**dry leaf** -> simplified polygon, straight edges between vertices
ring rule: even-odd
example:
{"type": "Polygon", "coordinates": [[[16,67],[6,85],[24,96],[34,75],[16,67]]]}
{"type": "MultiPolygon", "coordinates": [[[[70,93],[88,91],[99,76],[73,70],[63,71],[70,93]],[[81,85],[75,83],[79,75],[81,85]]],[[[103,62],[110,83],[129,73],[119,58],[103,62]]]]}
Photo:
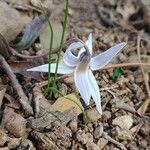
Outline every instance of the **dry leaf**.
{"type": "Polygon", "coordinates": [[[145,113],[147,109],[149,104],[150,104],[150,99],[147,99],[143,104],[137,111],[137,113],[141,116],[145,114],[143,113],[145,113]]]}
{"type": "Polygon", "coordinates": [[[0,32],[5,38],[8,42],[9,42],[15,39],[16,37],[21,31],[23,29],[24,23],[19,12],[11,7],[11,6],[8,5],[4,2],[0,1],[0,9],[1,7],[0,12],[0,32]]]}
{"type": "Polygon", "coordinates": [[[118,126],[123,129],[130,129],[133,124],[133,120],[131,116],[127,115],[123,115],[125,116],[120,116],[115,118],[112,123],[114,125],[118,126]]]}
{"type": "Polygon", "coordinates": [[[79,104],[82,109],[84,109],[80,101],[76,96],[75,93],[72,93],[65,96],[68,98],[70,98],[68,99],[64,98],[65,97],[62,97],[58,98],[54,104],[52,105],[51,106],[49,110],[52,111],[57,111],[64,112],[72,108],[75,108],[77,112],[78,116],[81,112],[82,113],[81,109],[77,106],[78,105],[73,102],[74,101],[77,103],[79,104]],[[71,100],[68,100],[71,99],[73,100],[72,102],[71,100]]]}
{"type": "Polygon", "coordinates": [[[4,95],[6,91],[6,86],[4,85],[0,85],[0,109],[1,107],[4,95]]]}
{"type": "Polygon", "coordinates": [[[32,67],[35,66],[35,62],[31,61],[9,61],[9,64],[14,73],[18,73],[22,71],[26,71],[27,69],[32,67]]]}

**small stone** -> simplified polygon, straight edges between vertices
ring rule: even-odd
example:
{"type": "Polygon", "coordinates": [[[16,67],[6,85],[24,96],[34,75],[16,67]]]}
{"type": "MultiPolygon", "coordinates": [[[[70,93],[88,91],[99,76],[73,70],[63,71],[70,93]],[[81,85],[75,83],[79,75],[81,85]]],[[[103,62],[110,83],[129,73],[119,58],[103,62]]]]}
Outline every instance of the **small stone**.
{"type": "Polygon", "coordinates": [[[127,115],[123,115],[125,116],[120,116],[116,118],[113,120],[112,124],[118,126],[123,129],[130,129],[133,124],[133,120],[131,116],[127,115]]]}
{"type": "Polygon", "coordinates": [[[64,82],[70,84],[74,83],[74,79],[73,76],[70,76],[66,78],[65,77],[64,82]]]}
{"type": "Polygon", "coordinates": [[[93,142],[89,143],[87,143],[86,146],[87,150],[102,150],[93,142]]]}
{"type": "MultiPolygon", "coordinates": [[[[54,142],[56,142],[58,147],[62,149],[62,147],[66,149],[71,146],[71,139],[72,135],[71,130],[67,127],[63,125],[58,121],[57,121],[53,123],[52,122],[52,126],[50,134],[51,134],[52,131],[56,136],[57,134],[57,140],[54,142]]],[[[51,135],[47,136],[50,137],[50,136],[51,135]]]]}
{"type": "Polygon", "coordinates": [[[125,140],[132,140],[133,139],[132,134],[130,130],[124,128],[124,129],[119,128],[121,127],[116,127],[116,139],[125,140]]]}
{"type": "Polygon", "coordinates": [[[106,146],[108,142],[108,140],[104,138],[100,138],[97,143],[97,145],[101,150],[104,149],[105,145],[106,146]]]}
{"type": "Polygon", "coordinates": [[[127,57],[122,53],[121,52],[118,56],[120,61],[123,62],[127,61],[127,57]]]}
{"type": "Polygon", "coordinates": [[[0,146],[5,146],[3,145],[7,142],[8,138],[7,135],[4,130],[4,129],[0,127],[0,146]]]}
{"type": "Polygon", "coordinates": [[[85,134],[85,132],[81,130],[79,130],[76,134],[76,136],[77,140],[83,144],[85,144],[93,142],[93,138],[92,134],[89,133],[85,134]]]}
{"type": "Polygon", "coordinates": [[[92,108],[87,110],[87,115],[90,123],[91,122],[96,122],[99,118],[100,120],[101,116],[97,110],[95,109],[97,108],[92,108]]]}
{"type": "Polygon", "coordinates": [[[150,121],[145,121],[144,125],[140,128],[141,135],[142,133],[145,137],[146,136],[150,135],[150,121]]]}
{"type": "Polygon", "coordinates": [[[71,130],[74,134],[77,130],[78,123],[77,122],[77,118],[73,118],[75,119],[71,120],[68,126],[71,130]]]}
{"type": "Polygon", "coordinates": [[[143,139],[144,140],[141,140],[139,144],[141,145],[141,148],[146,149],[148,145],[148,141],[143,139]]]}
{"type": "Polygon", "coordinates": [[[138,150],[140,148],[136,145],[138,144],[134,141],[131,141],[128,146],[128,149],[133,150],[138,150]]]}
{"type": "Polygon", "coordinates": [[[10,139],[7,144],[10,149],[15,149],[19,146],[21,142],[21,138],[10,138],[10,139]]]}
{"type": "Polygon", "coordinates": [[[111,118],[111,112],[109,111],[104,111],[102,115],[104,121],[105,120],[106,121],[111,118]]]}
{"type": "MultiPolygon", "coordinates": [[[[93,124],[92,123],[88,123],[87,128],[87,132],[93,133],[94,129],[93,128],[93,124]]],[[[86,130],[85,129],[85,131],[86,131],[86,130]]]]}
{"type": "Polygon", "coordinates": [[[96,128],[94,132],[94,135],[95,139],[99,139],[102,135],[103,131],[103,127],[104,126],[100,125],[97,127],[96,128]]]}
{"type": "Polygon", "coordinates": [[[20,148],[22,147],[26,147],[29,146],[29,150],[36,150],[36,149],[30,140],[26,139],[24,139],[21,141],[20,148]]]}

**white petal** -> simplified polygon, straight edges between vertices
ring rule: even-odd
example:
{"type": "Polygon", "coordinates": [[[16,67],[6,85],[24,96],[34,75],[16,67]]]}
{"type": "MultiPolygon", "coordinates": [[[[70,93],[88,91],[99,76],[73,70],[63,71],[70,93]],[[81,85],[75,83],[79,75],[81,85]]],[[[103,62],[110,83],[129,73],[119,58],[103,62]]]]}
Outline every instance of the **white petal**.
{"type": "Polygon", "coordinates": [[[95,78],[91,70],[89,70],[89,79],[91,87],[91,91],[93,100],[95,101],[96,107],[99,113],[102,114],[101,102],[101,98],[99,88],[95,78]]]}
{"type": "Polygon", "coordinates": [[[88,38],[88,42],[86,44],[89,49],[90,54],[92,55],[92,33],[90,33],[88,38]]]}
{"type": "MultiPolygon", "coordinates": [[[[90,54],[92,55],[92,33],[90,33],[88,37],[88,39],[85,43],[85,44],[89,49],[90,54]]],[[[82,53],[86,50],[84,49],[86,48],[82,47],[79,52],[78,54],[78,58],[81,54],[82,53]]]]}
{"type": "Polygon", "coordinates": [[[63,58],[63,62],[64,61],[66,65],[73,67],[75,67],[77,65],[78,61],[78,57],[76,57],[76,56],[72,54],[71,50],[83,47],[83,43],[79,42],[75,42],[73,43],[69,46],[64,54],[63,58]]]}
{"type": "Polygon", "coordinates": [[[90,86],[89,82],[88,69],[87,67],[86,71],[82,72],[79,71],[77,67],[75,70],[74,77],[76,87],[80,94],[86,105],[89,105],[90,100],[91,96],[90,86]]]}
{"type": "Polygon", "coordinates": [[[116,55],[127,43],[123,42],[123,43],[118,44],[113,47],[112,47],[106,51],[96,56],[91,59],[90,66],[92,70],[96,70],[101,68],[108,64],[116,55]]]}
{"type": "MultiPolygon", "coordinates": [[[[74,72],[74,68],[73,67],[69,67],[66,65],[62,63],[63,64],[59,64],[58,68],[58,72],[56,73],[61,74],[69,74],[74,72]]],[[[31,71],[44,72],[48,72],[48,64],[44,64],[46,65],[43,65],[29,69],[27,69],[27,71],[31,71]]],[[[51,63],[51,73],[55,73],[56,65],[54,62],[52,65],[51,63]]]]}

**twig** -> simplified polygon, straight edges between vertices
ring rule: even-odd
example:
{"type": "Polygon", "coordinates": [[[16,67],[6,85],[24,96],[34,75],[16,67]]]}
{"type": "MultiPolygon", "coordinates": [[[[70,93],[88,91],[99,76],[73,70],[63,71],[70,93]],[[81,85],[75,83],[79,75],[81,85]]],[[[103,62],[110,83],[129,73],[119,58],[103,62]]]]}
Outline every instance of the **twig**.
{"type": "Polygon", "coordinates": [[[122,64],[115,64],[106,66],[100,69],[100,70],[104,70],[118,67],[129,67],[142,66],[150,66],[150,63],[124,63],[122,64]]]}
{"type": "Polygon", "coordinates": [[[17,56],[24,59],[34,59],[44,57],[48,55],[48,52],[47,52],[44,54],[36,56],[29,56],[18,53],[17,51],[10,47],[10,49],[11,53],[15,56],[17,56]]]}
{"type": "Polygon", "coordinates": [[[15,74],[13,72],[3,56],[1,54],[0,57],[0,63],[3,69],[5,70],[11,81],[13,86],[17,93],[19,97],[19,101],[25,111],[25,114],[28,115],[32,115],[33,113],[32,107],[30,105],[28,101],[28,99],[24,92],[23,91],[21,87],[21,86],[16,78],[15,74]]]}
{"type": "MultiPolygon", "coordinates": [[[[144,71],[143,67],[141,64],[140,66],[144,80],[145,85],[149,99],[150,97],[150,89],[148,81],[147,77],[148,78],[144,71]]],[[[141,60],[140,47],[140,43],[141,39],[140,36],[138,36],[137,41],[137,53],[140,64],[141,62],[142,64],[141,60]]]]}
{"type": "Polygon", "coordinates": [[[127,150],[125,146],[121,143],[120,143],[112,138],[108,135],[107,134],[106,132],[103,132],[102,136],[110,142],[116,145],[122,149],[123,150],[127,150]]]}

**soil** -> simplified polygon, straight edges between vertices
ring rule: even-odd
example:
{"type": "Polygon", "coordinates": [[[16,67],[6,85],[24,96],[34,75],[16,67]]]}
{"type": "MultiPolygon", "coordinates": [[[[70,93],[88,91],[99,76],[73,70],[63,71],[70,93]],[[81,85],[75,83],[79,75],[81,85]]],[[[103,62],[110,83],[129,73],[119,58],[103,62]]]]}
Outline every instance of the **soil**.
{"type": "MultiPolygon", "coordinates": [[[[80,107],[86,110],[88,121],[87,125],[84,124],[82,111],[74,104],[55,93],[52,99],[45,98],[44,94],[44,89],[47,84],[47,73],[27,72],[26,69],[46,63],[48,58],[46,49],[43,41],[48,41],[49,35],[37,32],[37,38],[30,46],[23,49],[18,49],[15,46],[24,34],[26,26],[32,24],[30,22],[41,15],[41,10],[38,4],[38,0],[0,0],[0,17],[0,31],[1,35],[0,40],[0,150],[88,150],[150,150],[150,56],[150,2],[147,0],[86,0],[69,0],[69,11],[67,33],[65,39],[65,45],[62,54],[62,56],[68,43],[67,41],[77,37],[85,42],[90,32],[93,36],[93,55],[96,55],[121,42],[127,42],[127,46],[113,60],[109,65],[100,70],[93,72],[99,86],[102,100],[102,116],[95,110],[95,103],[91,101],[89,107],[85,106],[81,97],[77,92],[72,75],[57,76],[57,84],[58,90],[79,103],[80,107]],[[119,64],[123,70],[123,74],[114,81],[112,78],[114,69],[113,64],[119,64]]],[[[55,46],[52,53],[52,62],[56,61],[56,56],[60,42],[61,24],[63,24],[63,14],[64,0],[42,0],[42,5],[51,11],[50,19],[54,25],[53,27],[56,34],[54,38],[55,42],[55,46]]]]}

